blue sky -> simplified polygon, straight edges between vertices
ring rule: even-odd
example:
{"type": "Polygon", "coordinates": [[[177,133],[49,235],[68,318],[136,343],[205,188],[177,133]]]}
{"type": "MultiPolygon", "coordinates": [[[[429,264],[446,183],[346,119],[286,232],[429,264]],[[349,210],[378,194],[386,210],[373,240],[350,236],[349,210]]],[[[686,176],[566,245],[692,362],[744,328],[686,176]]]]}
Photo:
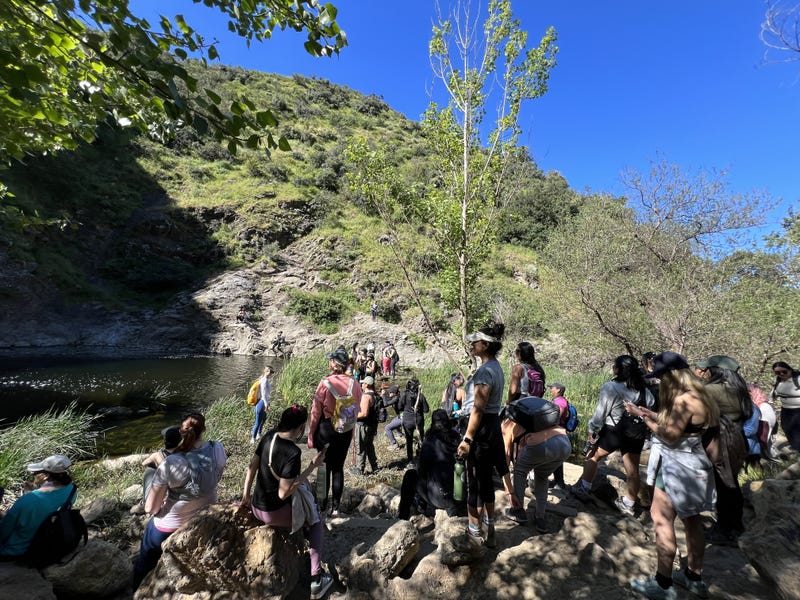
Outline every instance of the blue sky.
{"type": "MultiPolygon", "coordinates": [[[[618,178],[625,168],[647,171],[650,160],[662,157],[688,170],[727,169],[732,192],[763,190],[780,202],[780,207],[767,215],[766,230],[776,230],[785,211],[800,204],[797,151],[800,116],[800,63],[770,61],[759,35],[766,5],[762,2],[719,0],[657,2],[609,0],[605,1],[539,2],[516,0],[513,9],[535,44],[550,24],[558,30],[558,64],[550,78],[548,94],[524,106],[522,143],[528,146],[541,169],[559,171],[577,191],[624,193],[618,178]]],[[[243,41],[227,33],[224,17],[187,1],[134,0],[133,10],[148,16],[163,12],[170,17],[179,11],[202,33],[220,40],[218,48],[223,63],[270,72],[321,77],[368,94],[381,95],[390,106],[417,121],[426,107],[434,80],[428,59],[428,42],[435,13],[433,0],[407,0],[401,3],[372,0],[337,0],[338,22],[347,33],[349,46],[333,59],[313,59],[302,49],[303,35],[278,31],[272,40],[247,48],[243,41]]]]}

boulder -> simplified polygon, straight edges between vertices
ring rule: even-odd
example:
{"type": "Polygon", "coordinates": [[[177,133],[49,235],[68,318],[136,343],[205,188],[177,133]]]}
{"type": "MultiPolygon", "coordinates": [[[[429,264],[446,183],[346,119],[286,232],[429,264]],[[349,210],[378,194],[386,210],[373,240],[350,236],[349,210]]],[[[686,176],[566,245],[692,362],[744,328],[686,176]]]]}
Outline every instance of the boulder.
{"type": "Polygon", "coordinates": [[[81,546],[72,558],[62,564],[51,565],[43,570],[43,575],[51,584],[56,594],[60,597],[85,598],[106,598],[129,587],[132,575],[132,565],[128,556],[118,548],[108,542],[98,539],[91,539],[85,547],[81,546]]]}
{"type": "Polygon", "coordinates": [[[761,576],[766,578],[773,583],[780,597],[787,600],[800,599],[800,480],[767,480],[751,482],[745,491],[749,498],[755,513],[755,519],[747,524],[747,530],[739,537],[739,546],[761,576]]]}
{"type": "Polygon", "coordinates": [[[0,562],[0,600],[56,600],[52,584],[44,578],[38,570],[17,565],[18,564],[0,562]]]}
{"type": "Polygon", "coordinates": [[[480,560],[486,552],[484,545],[467,534],[467,519],[460,517],[448,517],[445,511],[436,511],[434,543],[438,546],[437,554],[442,564],[452,567],[463,565],[468,565],[480,560]]]}
{"type": "Polygon", "coordinates": [[[295,587],[305,566],[305,541],[301,531],[295,534],[263,525],[247,510],[238,510],[232,504],[224,505],[213,505],[202,510],[164,542],[162,556],[154,571],[147,576],[135,595],[137,599],[182,599],[206,597],[261,598],[285,598],[295,587]]]}
{"type": "Polygon", "coordinates": [[[380,496],[372,493],[367,493],[359,505],[358,504],[357,512],[368,517],[376,517],[384,511],[384,504],[380,496]]]}
{"type": "Polygon", "coordinates": [[[82,506],[80,511],[87,525],[103,521],[107,518],[111,517],[115,517],[119,505],[119,501],[109,498],[101,498],[93,499],[87,506],[82,506]]]}
{"type": "Polygon", "coordinates": [[[419,550],[419,535],[415,527],[408,521],[398,521],[393,523],[377,541],[362,554],[358,554],[365,544],[359,544],[338,567],[340,577],[350,590],[356,590],[374,593],[385,587],[388,580],[396,576],[417,557],[419,550]]]}

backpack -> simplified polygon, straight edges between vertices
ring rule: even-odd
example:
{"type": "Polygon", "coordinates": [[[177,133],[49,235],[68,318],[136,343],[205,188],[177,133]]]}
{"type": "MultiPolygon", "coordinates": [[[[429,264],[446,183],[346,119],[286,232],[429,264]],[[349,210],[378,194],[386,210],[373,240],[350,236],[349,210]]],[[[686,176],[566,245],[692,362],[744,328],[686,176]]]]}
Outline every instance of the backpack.
{"type": "Polygon", "coordinates": [[[567,412],[565,413],[566,419],[563,425],[568,433],[574,432],[577,428],[580,422],[578,414],[576,408],[572,404],[568,402],[567,408],[567,412]]]}
{"type": "Polygon", "coordinates": [[[504,409],[504,416],[512,420],[523,427],[526,433],[537,432],[558,425],[560,420],[560,408],[555,404],[542,398],[529,396],[514,401],[508,404],[504,409]]]}
{"type": "Polygon", "coordinates": [[[260,379],[258,379],[253,382],[247,395],[246,401],[249,406],[256,406],[261,398],[259,393],[260,389],[260,379]]]}
{"type": "Polygon", "coordinates": [[[545,382],[541,374],[537,370],[530,368],[525,372],[528,380],[528,395],[535,397],[542,397],[544,393],[545,382]]]}
{"type": "Polygon", "coordinates": [[[359,410],[359,406],[353,395],[353,388],[355,380],[351,377],[346,395],[340,395],[334,388],[328,379],[323,379],[323,383],[334,397],[336,401],[334,412],[331,420],[334,430],[338,433],[344,433],[352,430],[355,426],[359,410]]]}
{"type": "Polygon", "coordinates": [[[39,526],[31,542],[22,559],[26,563],[37,568],[42,568],[60,561],[65,556],[77,548],[82,538],[85,546],[88,540],[88,530],[85,522],[79,510],[71,508],[77,492],[77,486],[73,483],[73,489],[65,503],[47,517],[39,526]]]}
{"type": "Polygon", "coordinates": [[[190,500],[206,496],[214,490],[219,480],[217,469],[215,453],[215,442],[211,441],[199,449],[190,450],[183,455],[189,464],[190,472],[190,480],[181,488],[177,490],[178,494],[177,500],[190,500]]]}
{"type": "Polygon", "coordinates": [[[388,412],[383,399],[382,395],[375,395],[375,407],[377,414],[377,423],[385,423],[388,419],[388,412]]]}

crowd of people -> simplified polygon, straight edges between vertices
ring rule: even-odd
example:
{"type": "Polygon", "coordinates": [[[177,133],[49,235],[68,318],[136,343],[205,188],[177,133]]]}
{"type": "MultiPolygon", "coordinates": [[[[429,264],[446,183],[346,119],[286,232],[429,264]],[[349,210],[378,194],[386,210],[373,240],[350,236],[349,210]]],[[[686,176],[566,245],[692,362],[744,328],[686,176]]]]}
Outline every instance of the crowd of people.
{"type": "MultiPolygon", "coordinates": [[[[518,343],[508,381],[498,358],[503,346],[504,326],[494,322],[465,337],[477,368],[471,375],[455,371],[448,380],[426,432],[426,415],[432,410],[419,381],[412,375],[402,389],[394,383],[396,350],[387,340],[379,367],[373,350],[340,347],[328,355],[328,374],[320,380],[309,407],[294,405],[283,410],[275,427],[262,434],[270,404],[272,367],[263,371],[251,437],[254,448],[245,477],[241,505],[266,525],[303,531],[309,542],[311,561],[311,598],[323,598],[334,581],[323,569],[324,519],[338,517],[345,484],[345,461],[354,438],[359,473],[380,470],[374,442],[382,422],[389,447],[405,453],[407,467],[401,488],[400,518],[409,518],[413,508],[426,515],[437,509],[467,517],[466,535],[489,548],[496,546],[495,476],[499,478],[509,503],[502,515],[520,525],[532,520],[538,532],[547,532],[548,488],[553,487],[581,501],[593,500],[593,488],[600,464],[615,451],[620,453],[626,476],[626,491],[613,503],[623,516],[636,516],[642,485],[652,487],[650,511],[656,538],[657,566],[652,577],[632,579],[631,588],[649,598],[676,598],[675,584],[704,599],[710,594],[702,576],[706,542],[733,546],[743,530],[743,501],[738,472],[756,458],[773,456],[772,439],[780,423],[791,447],[800,452],[800,372],[781,360],[772,365],[775,381],[769,397],[743,380],[737,360],[720,354],[691,363],[675,352],[646,353],[640,361],[626,354],[615,358],[612,378],[601,386],[593,414],[587,421],[586,457],[580,479],[567,487],[562,466],[574,450],[565,426],[569,413],[565,385],[547,380],[530,342],[518,343]],[[510,417],[519,403],[557,415],[531,428],[510,417]],[[686,531],[687,565],[679,570],[672,570],[677,547],[674,523],[679,517],[686,531]],[[317,451],[304,469],[299,443],[305,435],[308,448],[317,451]],[[645,446],[650,447],[646,481],[640,481],[640,459],[645,446]],[[715,525],[705,530],[701,514],[715,511],[715,525]],[[525,488],[532,488],[533,501],[525,508],[525,488]],[[316,472],[315,490],[308,482],[316,472]]],[[[179,424],[162,430],[164,446],[144,461],[143,505],[149,517],[134,567],[134,590],[156,565],[165,539],[204,507],[216,501],[216,489],[228,459],[220,442],[204,440],[205,417],[191,412],[179,424]]],[[[0,522],[0,561],[22,558],[39,526],[52,511],[75,500],[76,489],[69,474],[70,459],[59,454],[27,466],[34,477],[31,493],[21,496],[0,522]]]]}

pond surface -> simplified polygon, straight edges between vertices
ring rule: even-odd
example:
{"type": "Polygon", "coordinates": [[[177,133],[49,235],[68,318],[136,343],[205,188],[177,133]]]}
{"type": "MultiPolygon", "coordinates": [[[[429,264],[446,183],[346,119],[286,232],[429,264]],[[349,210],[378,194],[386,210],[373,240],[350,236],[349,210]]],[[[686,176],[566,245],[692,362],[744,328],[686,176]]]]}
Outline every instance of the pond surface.
{"type": "MultiPolygon", "coordinates": [[[[99,452],[111,455],[124,454],[158,446],[162,427],[175,423],[188,411],[202,408],[220,398],[234,395],[244,401],[251,382],[260,375],[265,365],[264,357],[232,356],[141,358],[105,358],[88,355],[42,357],[0,357],[0,426],[11,425],[23,416],[42,413],[53,407],[60,408],[76,401],[80,408],[105,415],[101,423],[104,433],[99,443],[99,452]]],[[[272,363],[278,371],[280,367],[273,357],[272,363]]]]}

